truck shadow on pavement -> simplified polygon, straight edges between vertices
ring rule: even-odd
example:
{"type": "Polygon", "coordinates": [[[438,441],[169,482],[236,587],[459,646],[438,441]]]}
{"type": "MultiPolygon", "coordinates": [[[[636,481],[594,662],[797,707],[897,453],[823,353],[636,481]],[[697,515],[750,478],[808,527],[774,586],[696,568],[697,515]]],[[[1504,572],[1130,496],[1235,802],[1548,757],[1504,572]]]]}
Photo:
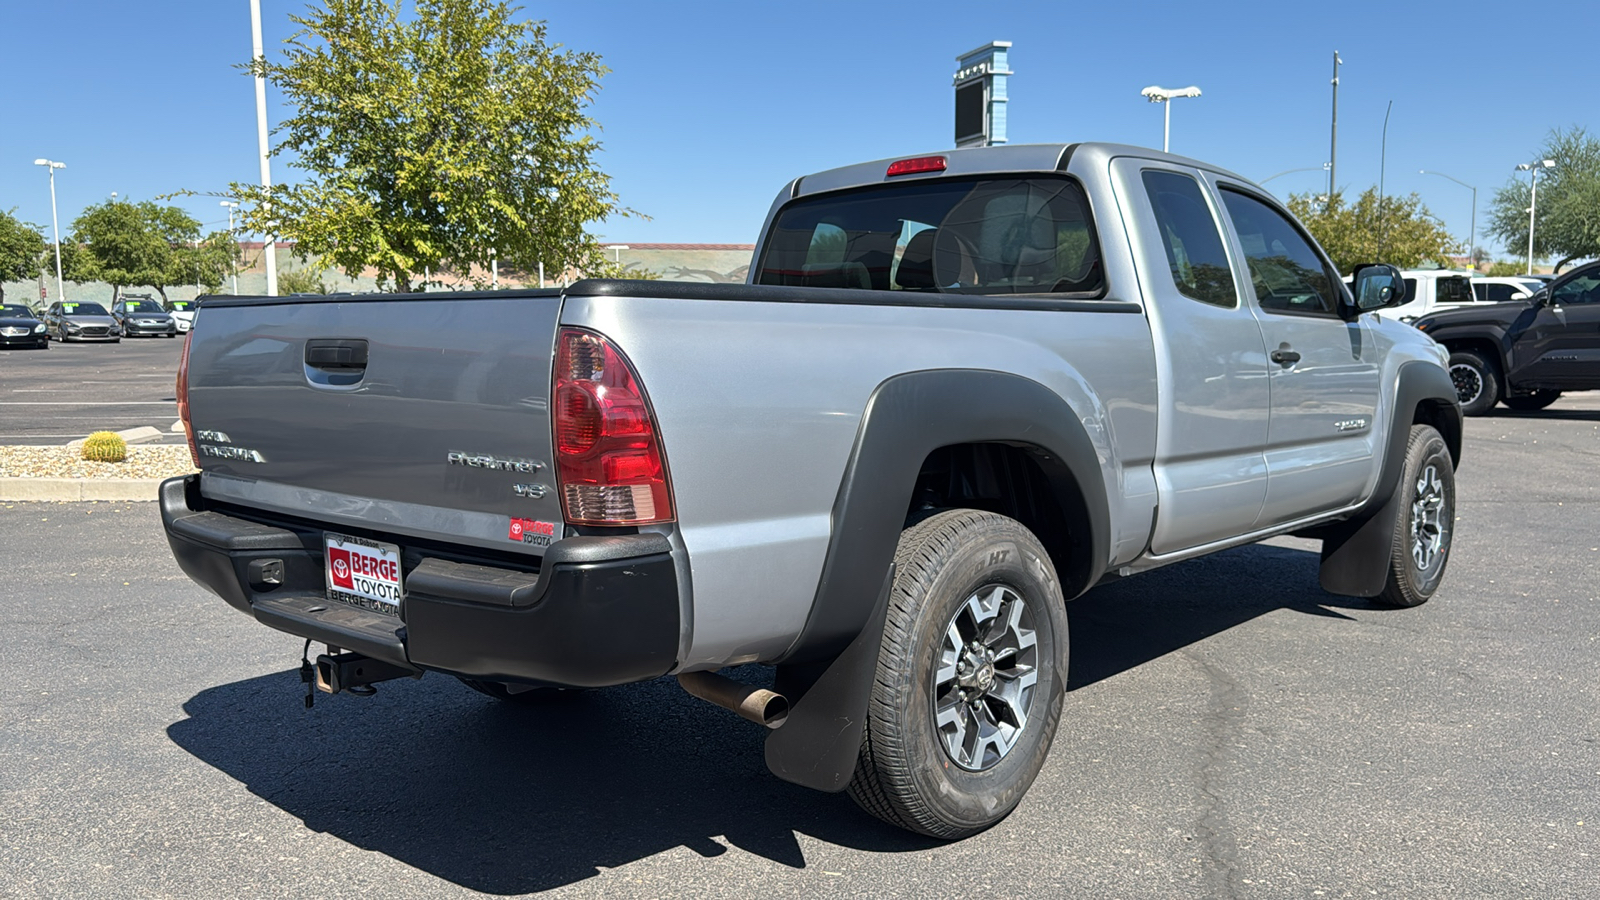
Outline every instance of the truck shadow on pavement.
{"type": "MultiPolygon", "coordinates": [[[[761,730],[683,693],[671,679],[595,692],[557,692],[523,707],[493,701],[442,675],[383,684],[375,698],[323,697],[308,711],[296,672],[288,671],[204,689],[183,705],[188,717],[167,728],[175,744],[244,784],[250,791],[319,831],[471,889],[496,894],[518,894],[560,887],[680,847],[711,858],[735,847],[792,868],[807,866],[797,835],[872,852],[926,850],[938,844],[877,822],[843,796],[817,793],[779,781],[763,768],[761,730]]],[[[1272,611],[1285,608],[1343,619],[1325,606],[1366,607],[1365,601],[1331,597],[1317,589],[1314,552],[1254,545],[1099,588],[1071,605],[1072,690],[1093,683],[1272,611]]],[[[769,670],[752,667],[735,675],[749,681],[770,679],[769,670]]]]}

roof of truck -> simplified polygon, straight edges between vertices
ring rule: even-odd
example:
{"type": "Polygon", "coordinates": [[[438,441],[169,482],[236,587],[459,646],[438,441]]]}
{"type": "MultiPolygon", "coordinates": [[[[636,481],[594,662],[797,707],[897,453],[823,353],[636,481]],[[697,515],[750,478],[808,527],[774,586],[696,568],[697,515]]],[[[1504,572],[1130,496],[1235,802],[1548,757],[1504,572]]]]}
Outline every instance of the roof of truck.
{"type": "Polygon", "coordinates": [[[1248,179],[1209,163],[1144,147],[1110,143],[1022,144],[959,149],[944,149],[865,162],[828,170],[803,177],[792,183],[791,197],[889,182],[888,165],[898,160],[937,156],[945,157],[945,170],[924,175],[897,175],[893,181],[907,181],[919,178],[1009,173],[1062,171],[1073,159],[1097,167],[1117,157],[1128,156],[1161,161],[1203,169],[1250,183],[1248,179]]]}

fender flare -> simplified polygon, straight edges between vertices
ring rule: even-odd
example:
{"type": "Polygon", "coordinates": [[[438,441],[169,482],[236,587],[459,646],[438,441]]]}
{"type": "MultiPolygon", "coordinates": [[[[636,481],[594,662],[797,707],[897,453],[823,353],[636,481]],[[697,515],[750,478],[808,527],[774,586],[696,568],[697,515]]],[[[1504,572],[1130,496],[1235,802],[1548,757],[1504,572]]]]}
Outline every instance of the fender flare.
{"type": "Polygon", "coordinates": [[[1428,422],[1439,428],[1450,450],[1453,465],[1459,467],[1462,439],[1462,418],[1454,386],[1446,369],[1430,363],[1412,360],[1399,366],[1389,437],[1375,490],[1364,507],[1348,520],[1316,531],[1323,540],[1319,580],[1323,589],[1334,594],[1372,598],[1382,593],[1386,582],[1397,511],[1397,487],[1404,467],[1411,426],[1419,421],[1418,409],[1429,403],[1438,417],[1428,422]]]}
{"type": "Polygon", "coordinates": [[[999,371],[941,368],[904,374],[883,381],[869,398],[832,512],[832,533],[812,609],[799,638],[779,660],[776,689],[792,702],[787,722],[767,738],[766,761],[774,775],[822,791],[842,791],[852,775],[859,750],[893,576],[893,559],[922,463],[936,448],[963,443],[1006,443],[1030,448],[1059,500],[1080,508],[1088,520],[1086,571],[1062,576],[1063,594],[1070,599],[1096,583],[1103,573],[1110,548],[1110,513],[1099,456],[1080,417],[1060,395],[1039,382],[999,371]]]}

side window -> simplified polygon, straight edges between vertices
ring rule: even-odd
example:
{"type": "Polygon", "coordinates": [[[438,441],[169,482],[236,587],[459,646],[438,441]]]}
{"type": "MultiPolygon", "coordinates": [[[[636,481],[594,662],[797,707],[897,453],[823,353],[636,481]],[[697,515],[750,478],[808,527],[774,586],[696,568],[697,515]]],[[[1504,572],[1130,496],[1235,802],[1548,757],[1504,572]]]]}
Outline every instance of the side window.
{"type": "Polygon", "coordinates": [[[1516,291],[1512,285],[1494,283],[1484,286],[1486,290],[1486,298],[1487,302],[1495,303],[1508,301],[1514,299],[1516,291]]]}
{"type": "Polygon", "coordinates": [[[1600,303],[1600,271],[1572,279],[1553,291],[1553,301],[1557,305],[1592,303],[1600,303]]]}
{"type": "Polygon", "coordinates": [[[1436,303],[1446,303],[1473,302],[1473,297],[1468,279],[1459,277],[1438,278],[1436,285],[1436,303]]]}
{"type": "MultiPolygon", "coordinates": [[[[1259,305],[1268,312],[1336,315],[1338,291],[1334,277],[1307,240],[1287,217],[1261,201],[1239,192],[1224,189],[1221,195],[1242,245],[1259,305]]],[[[1414,289],[1408,283],[1408,294],[1414,289]]]]}
{"type": "Polygon", "coordinates": [[[1154,213],[1173,280],[1180,293],[1198,301],[1222,307],[1236,307],[1238,302],[1237,290],[1225,251],[1219,226],[1206,203],[1198,182],[1190,176],[1168,171],[1146,170],[1141,176],[1154,213]]]}
{"type": "Polygon", "coordinates": [[[1418,280],[1414,278],[1403,278],[1405,293],[1403,303],[1410,303],[1418,298],[1418,280]]]}

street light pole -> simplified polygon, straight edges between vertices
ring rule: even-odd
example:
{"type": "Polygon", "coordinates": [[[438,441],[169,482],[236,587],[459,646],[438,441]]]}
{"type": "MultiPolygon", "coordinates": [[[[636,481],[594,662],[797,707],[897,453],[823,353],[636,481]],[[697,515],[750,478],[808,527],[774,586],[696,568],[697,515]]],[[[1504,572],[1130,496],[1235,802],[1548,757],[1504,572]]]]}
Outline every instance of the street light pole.
{"type": "Polygon", "coordinates": [[[1170,152],[1170,100],[1176,98],[1201,97],[1201,90],[1195,86],[1191,86],[1179,89],[1168,89],[1153,85],[1142,89],[1140,93],[1153,103],[1162,103],[1164,107],[1164,119],[1163,152],[1170,152]]]}
{"type": "MultiPolygon", "coordinates": [[[[258,135],[258,146],[261,181],[264,190],[270,190],[271,184],[270,167],[270,154],[264,77],[258,70],[254,78],[258,135]]],[[[264,245],[264,264],[266,271],[266,295],[278,296],[275,251],[275,235],[268,233],[264,245]]],[[[264,64],[264,58],[260,11],[260,0],[250,0],[253,49],[253,63],[258,66],[264,64]]],[[[263,213],[270,209],[263,204],[263,213]]]]}
{"type": "Polygon", "coordinates": [[[1330,142],[1329,182],[1328,193],[1331,202],[1336,186],[1337,132],[1337,116],[1338,106],[1337,99],[1339,83],[1339,72],[1342,61],[1336,49],[1333,55],[1334,63],[1332,83],[1332,116],[1330,142]]]}
{"type": "Polygon", "coordinates": [[[57,211],[56,193],[54,187],[54,174],[57,169],[61,169],[65,167],[64,163],[41,158],[34,161],[35,165],[45,166],[49,174],[49,180],[52,210],[52,225],[55,247],[57,294],[57,302],[64,300],[64,295],[60,246],[60,236],[57,211]]]}
{"type": "Polygon", "coordinates": [[[1553,168],[1555,164],[1553,160],[1545,159],[1516,166],[1518,170],[1531,172],[1529,216],[1530,214],[1527,271],[1528,276],[1533,274],[1534,242],[1536,205],[1537,175],[1541,168],[1553,168]]]}
{"type": "Polygon", "coordinates": [[[1437,176],[1444,177],[1464,187],[1469,188],[1472,192],[1471,232],[1469,238],[1469,257],[1472,261],[1472,265],[1476,267],[1475,251],[1476,232],[1475,228],[1476,200],[1477,188],[1447,174],[1435,171],[1425,170],[1420,170],[1418,174],[1433,174],[1437,176]]]}
{"type": "Polygon", "coordinates": [[[230,270],[233,296],[238,294],[237,282],[236,259],[238,250],[234,232],[234,211],[240,204],[236,201],[222,200],[219,205],[228,209],[228,230],[230,241],[230,270]]]}

